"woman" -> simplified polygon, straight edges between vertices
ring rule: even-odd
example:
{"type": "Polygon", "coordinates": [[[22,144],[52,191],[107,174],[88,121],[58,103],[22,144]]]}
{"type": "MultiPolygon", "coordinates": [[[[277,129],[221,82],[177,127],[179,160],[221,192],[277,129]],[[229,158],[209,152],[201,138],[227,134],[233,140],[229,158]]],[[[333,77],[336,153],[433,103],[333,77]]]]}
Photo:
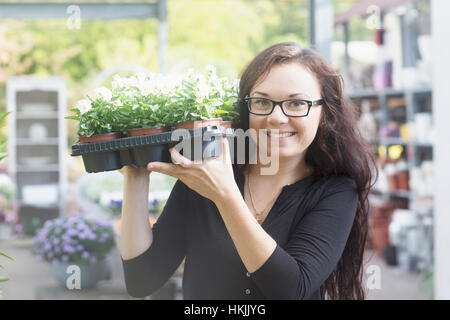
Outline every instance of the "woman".
{"type": "Polygon", "coordinates": [[[170,154],[177,164],[153,162],[141,169],[126,167],[121,170],[124,175],[124,191],[120,245],[127,289],[133,297],[147,296],[162,286],[172,275],[184,258],[183,294],[185,299],[325,299],[325,293],[332,299],[364,299],[365,295],[362,285],[363,252],[367,233],[368,193],[371,187],[373,169],[376,170],[374,159],[359,133],[352,107],[343,96],[341,79],[315,51],[300,48],[296,43],[281,43],[269,47],[256,56],[243,73],[240,82],[239,102],[240,122],[236,126],[245,130],[251,128],[261,138],[267,131],[268,139],[257,139],[258,150],[265,149],[270,156],[278,161],[276,173],[260,174],[272,164],[265,164],[252,157],[243,165],[231,164],[228,140],[222,137],[223,156],[199,164],[193,163],[172,149],[170,154]],[[178,178],[164,209],[153,228],[149,227],[147,204],[150,171],[160,172],[178,178]]]}

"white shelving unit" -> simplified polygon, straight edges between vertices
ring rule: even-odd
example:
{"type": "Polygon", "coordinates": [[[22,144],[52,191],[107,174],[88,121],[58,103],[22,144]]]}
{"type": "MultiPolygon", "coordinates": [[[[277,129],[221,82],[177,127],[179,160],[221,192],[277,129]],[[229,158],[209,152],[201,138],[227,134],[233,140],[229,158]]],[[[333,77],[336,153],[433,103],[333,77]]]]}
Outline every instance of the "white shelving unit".
{"type": "Polygon", "coordinates": [[[41,223],[48,219],[65,215],[65,196],[67,188],[67,177],[65,159],[67,152],[67,132],[64,120],[66,109],[66,86],[62,79],[54,77],[23,77],[10,77],[7,82],[7,110],[12,113],[7,117],[8,125],[8,152],[9,172],[18,187],[17,199],[20,221],[25,229],[36,223],[37,219],[41,223]]]}

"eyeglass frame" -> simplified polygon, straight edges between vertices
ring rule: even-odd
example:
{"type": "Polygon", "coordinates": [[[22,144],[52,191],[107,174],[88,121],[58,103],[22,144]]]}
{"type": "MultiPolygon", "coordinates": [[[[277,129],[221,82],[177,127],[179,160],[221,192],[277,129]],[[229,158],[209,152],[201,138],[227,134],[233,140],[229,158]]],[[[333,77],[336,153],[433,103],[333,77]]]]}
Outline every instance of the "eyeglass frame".
{"type": "Polygon", "coordinates": [[[279,105],[284,115],[288,117],[305,117],[309,115],[310,110],[312,106],[318,105],[322,105],[326,102],[325,101],[324,99],[313,100],[299,99],[292,98],[294,99],[289,99],[278,101],[263,97],[253,97],[245,96],[242,101],[246,101],[249,113],[262,116],[266,116],[272,114],[274,110],[276,105],[279,105]],[[286,114],[286,113],[283,107],[283,103],[287,101],[299,101],[306,102],[308,105],[308,110],[306,114],[301,116],[295,116],[286,114]],[[262,99],[271,101],[272,105],[272,110],[268,113],[264,113],[264,114],[252,112],[250,109],[250,103],[249,103],[251,99],[262,99]]]}

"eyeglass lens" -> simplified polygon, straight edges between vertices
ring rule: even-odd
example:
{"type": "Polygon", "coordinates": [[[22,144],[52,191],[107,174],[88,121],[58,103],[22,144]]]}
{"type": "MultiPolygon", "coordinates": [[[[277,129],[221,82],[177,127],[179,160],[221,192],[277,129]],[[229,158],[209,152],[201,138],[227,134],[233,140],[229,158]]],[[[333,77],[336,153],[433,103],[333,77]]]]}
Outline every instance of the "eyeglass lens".
{"type": "MultiPolygon", "coordinates": [[[[293,99],[293,100],[284,101],[282,105],[283,110],[287,115],[298,116],[303,116],[307,114],[309,107],[307,101],[297,100],[293,99]]],[[[260,114],[267,114],[271,113],[273,107],[273,103],[271,100],[259,98],[249,98],[249,106],[251,111],[260,114]]]]}

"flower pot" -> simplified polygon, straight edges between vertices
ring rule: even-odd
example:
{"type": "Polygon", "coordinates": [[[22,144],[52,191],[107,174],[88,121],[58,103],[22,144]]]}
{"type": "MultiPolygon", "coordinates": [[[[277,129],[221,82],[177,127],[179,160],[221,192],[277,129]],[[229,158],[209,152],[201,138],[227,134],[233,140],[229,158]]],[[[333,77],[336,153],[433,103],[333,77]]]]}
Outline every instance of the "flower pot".
{"type": "Polygon", "coordinates": [[[215,118],[211,119],[203,120],[187,121],[175,124],[175,129],[190,129],[203,127],[212,126],[216,126],[221,125],[222,121],[222,118],[215,118]]]}
{"type": "Polygon", "coordinates": [[[129,136],[138,136],[154,134],[169,131],[170,129],[170,127],[164,126],[155,126],[157,127],[153,127],[141,128],[131,129],[127,130],[128,137],[129,136]]]}
{"type": "MultiPolygon", "coordinates": [[[[169,148],[172,148],[178,145],[180,154],[189,159],[195,161],[201,161],[210,158],[214,158],[220,156],[222,151],[221,144],[222,131],[217,128],[196,127],[196,128],[185,130],[174,131],[173,135],[178,141],[173,141],[168,144],[169,148]]],[[[171,157],[168,162],[172,162],[171,157]]]]}
{"type": "Polygon", "coordinates": [[[62,287],[70,289],[67,285],[67,282],[72,283],[69,278],[77,275],[77,273],[70,269],[67,268],[74,265],[79,267],[80,285],[80,289],[87,289],[92,288],[96,286],[100,280],[106,280],[110,279],[112,265],[110,257],[106,258],[90,264],[86,262],[81,263],[79,262],[66,262],[50,263],[50,270],[53,276],[59,283],[62,287]]]}
{"type": "Polygon", "coordinates": [[[120,160],[120,151],[108,151],[106,152],[100,152],[83,154],[82,157],[85,168],[88,173],[108,171],[117,170],[123,167],[123,166],[120,160]]]}
{"type": "Polygon", "coordinates": [[[380,258],[382,258],[384,254],[384,249],[389,243],[389,232],[388,234],[389,220],[381,222],[375,223],[373,224],[376,224],[371,227],[371,238],[377,254],[380,258]]]}
{"type": "Polygon", "coordinates": [[[220,126],[228,128],[231,128],[232,127],[232,123],[234,122],[231,121],[223,121],[220,125],[220,126]]]}
{"type": "MultiPolygon", "coordinates": [[[[103,151],[105,152],[87,153],[82,155],[83,160],[85,168],[87,172],[99,172],[115,170],[122,168],[123,164],[122,166],[120,159],[120,152],[116,151],[103,151]]],[[[111,133],[103,134],[87,137],[79,136],[79,140],[80,144],[85,144],[103,142],[109,141],[121,138],[123,134],[116,132],[111,133]]]]}
{"type": "Polygon", "coordinates": [[[112,132],[110,133],[95,135],[88,137],[83,136],[79,136],[79,143],[81,144],[98,142],[107,141],[121,138],[122,136],[122,134],[118,132],[112,132]]]}
{"type": "Polygon", "coordinates": [[[409,172],[407,171],[402,171],[397,173],[397,182],[398,186],[397,186],[399,190],[408,191],[409,189],[409,172]]]}

